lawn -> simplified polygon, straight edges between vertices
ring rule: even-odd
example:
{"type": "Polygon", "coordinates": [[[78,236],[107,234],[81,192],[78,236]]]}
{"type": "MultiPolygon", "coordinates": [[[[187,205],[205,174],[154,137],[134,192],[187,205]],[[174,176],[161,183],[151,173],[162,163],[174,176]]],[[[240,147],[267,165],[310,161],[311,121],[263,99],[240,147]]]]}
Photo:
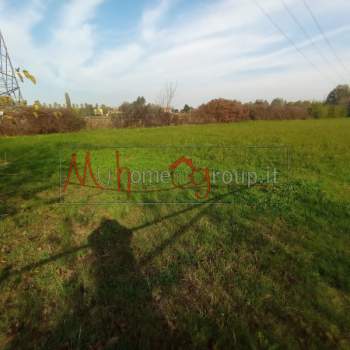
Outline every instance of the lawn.
{"type": "MultiPolygon", "coordinates": [[[[350,349],[350,119],[295,121],[268,121],[142,129],[97,130],[76,133],[6,138],[0,138],[0,349],[152,349],[156,348],[265,349],[350,349]],[[108,170],[115,167],[116,151],[120,156],[121,167],[143,171],[151,169],[161,171],[183,156],[190,158],[199,170],[195,182],[199,186],[169,190],[169,184],[139,187],[128,193],[125,172],[119,192],[114,178],[106,186],[108,170]],[[244,183],[226,185],[222,179],[208,190],[202,171],[206,166],[223,171],[234,168],[240,171],[254,171],[262,177],[266,168],[278,168],[278,181],[270,183],[264,179],[250,186],[244,183]],[[83,187],[74,178],[64,192],[63,187],[73,152],[77,155],[78,171],[82,174],[86,152],[90,152],[93,173],[100,169],[103,174],[104,190],[98,189],[90,178],[83,187]]],[[[187,175],[185,166],[181,171],[187,175]]]]}

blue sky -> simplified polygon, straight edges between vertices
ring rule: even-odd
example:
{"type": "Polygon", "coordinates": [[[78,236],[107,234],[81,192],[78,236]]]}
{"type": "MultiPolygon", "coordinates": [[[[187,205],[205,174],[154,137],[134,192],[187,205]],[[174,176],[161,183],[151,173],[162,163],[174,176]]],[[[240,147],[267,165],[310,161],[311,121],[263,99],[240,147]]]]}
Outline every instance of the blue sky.
{"type": "Polygon", "coordinates": [[[37,99],[49,103],[63,101],[65,91],[69,92],[74,103],[90,102],[116,105],[143,95],[151,102],[157,102],[161,91],[168,81],[178,85],[174,106],[180,107],[186,103],[196,106],[210,99],[220,97],[249,101],[261,98],[270,100],[275,97],[282,97],[290,100],[307,99],[322,99],[337,84],[350,83],[350,23],[348,17],[350,10],[350,2],[346,0],[305,0],[310,6],[332,44],[343,65],[338,61],[325,42],[301,0],[257,0],[303,53],[304,58],[269,21],[257,6],[254,0],[83,0],[0,0],[0,28],[7,42],[14,65],[29,69],[38,78],[38,86],[32,86],[27,82],[23,87],[23,95],[30,101],[37,99]],[[307,38],[286,11],[283,1],[309,34],[307,38]]]}

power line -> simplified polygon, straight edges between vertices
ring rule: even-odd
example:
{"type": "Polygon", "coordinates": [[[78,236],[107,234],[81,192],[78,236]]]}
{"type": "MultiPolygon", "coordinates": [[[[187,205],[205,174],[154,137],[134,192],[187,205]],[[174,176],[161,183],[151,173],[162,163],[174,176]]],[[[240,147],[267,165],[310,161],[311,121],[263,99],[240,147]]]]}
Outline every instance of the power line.
{"type": "MultiPolygon", "coordinates": [[[[289,15],[297,25],[307,39],[309,40],[313,47],[327,64],[333,69],[333,65],[327,57],[322,51],[316,44],[312,37],[306,30],[299,20],[298,19],[293,13],[290,9],[285,0],[281,0],[282,3],[285,9],[288,13],[289,15]]],[[[340,78],[342,80],[344,79],[342,75],[337,71],[339,70],[335,70],[336,73],[340,78]]]]}
{"type": "Polygon", "coordinates": [[[320,23],[316,17],[313,11],[306,1],[307,0],[302,0],[303,3],[313,20],[321,34],[323,38],[332,52],[334,56],[347,73],[350,74],[350,71],[346,66],[343,61],[339,56],[334,48],[332,44],[329,40],[324,31],[320,23]]]}
{"type": "Polygon", "coordinates": [[[296,44],[293,39],[290,38],[284,31],[273,19],[269,13],[261,6],[257,0],[252,0],[255,4],[260,10],[268,19],[272,24],[286,39],[303,58],[319,73],[323,76],[332,84],[334,84],[328,76],[324,75],[320,69],[310,60],[296,44]]]}

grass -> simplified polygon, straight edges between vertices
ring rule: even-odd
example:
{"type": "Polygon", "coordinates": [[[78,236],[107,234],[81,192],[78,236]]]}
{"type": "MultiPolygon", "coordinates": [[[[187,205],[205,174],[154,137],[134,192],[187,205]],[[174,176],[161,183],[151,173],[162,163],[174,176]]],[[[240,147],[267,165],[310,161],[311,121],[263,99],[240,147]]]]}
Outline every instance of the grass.
{"type": "Polygon", "coordinates": [[[350,348],[350,119],[283,121],[141,129],[87,131],[72,134],[6,138],[0,139],[0,158],[8,160],[0,166],[0,233],[0,349],[38,349],[233,348],[243,349],[350,348]],[[162,169],[180,156],[190,153],[198,166],[211,165],[261,171],[266,165],[280,168],[281,181],[274,185],[240,186],[233,188],[214,188],[208,200],[194,205],[193,190],[172,192],[127,194],[70,186],[63,198],[66,205],[62,205],[59,187],[59,167],[66,175],[71,153],[76,151],[82,169],[84,150],[91,149],[94,168],[113,166],[115,148],[121,150],[123,165],[140,169],[162,169]],[[211,154],[210,145],[230,146],[221,161],[220,153],[211,154]],[[135,203],[148,202],[180,202],[184,204],[139,205],[135,203]],[[284,154],[278,146],[289,148],[290,165],[286,166],[284,154]],[[186,145],[203,145],[198,149],[186,149],[186,145]],[[249,147],[255,145],[270,145],[266,149],[249,147]],[[128,200],[129,204],[117,204],[112,202],[128,200]],[[146,148],[154,145],[164,146],[160,148],[146,148]],[[221,200],[227,204],[211,204],[221,200]],[[67,205],[79,201],[81,205],[67,205]]]}

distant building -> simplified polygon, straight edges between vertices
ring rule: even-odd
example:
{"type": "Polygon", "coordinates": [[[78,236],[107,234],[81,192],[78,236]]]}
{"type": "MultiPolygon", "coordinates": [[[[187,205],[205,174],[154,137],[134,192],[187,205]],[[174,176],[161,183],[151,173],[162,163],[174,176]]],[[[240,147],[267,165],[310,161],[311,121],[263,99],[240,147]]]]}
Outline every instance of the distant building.
{"type": "Polygon", "coordinates": [[[119,114],[123,114],[122,113],[119,109],[120,108],[114,108],[110,109],[107,113],[106,116],[109,117],[115,116],[119,114]]]}
{"type": "Polygon", "coordinates": [[[102,108],[95,108],[94,111],[94,116],[104,116],[104,112],[102,108]]]}

